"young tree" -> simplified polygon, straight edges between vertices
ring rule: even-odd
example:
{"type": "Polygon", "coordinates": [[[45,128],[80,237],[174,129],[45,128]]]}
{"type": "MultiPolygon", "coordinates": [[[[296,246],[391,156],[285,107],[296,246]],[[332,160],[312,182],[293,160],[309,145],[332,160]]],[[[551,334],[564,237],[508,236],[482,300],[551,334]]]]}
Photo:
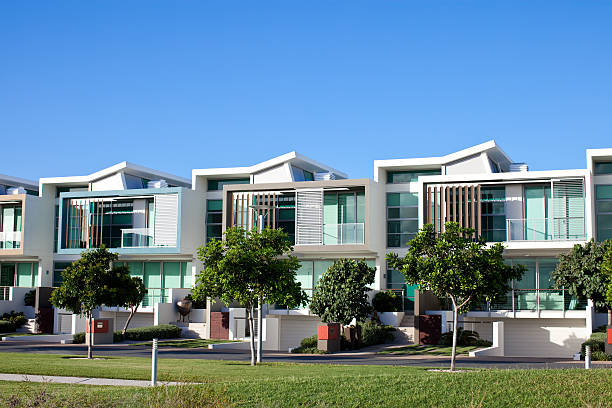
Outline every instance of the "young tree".
{"type": "Polygon", "coordinates": [[[367,293],[372,289],[368,286],[374,283],[376,268],[368,266],[364,260],[357,261],[349,259],[340,259],[335,261],[322,276],[316,286],[310,305],[310,311],[321,318],[324,323],[340,323],[347,326],[354,318],[358,321],[364,321],[372,311],[372,307],[369,303],[367,293]]]}
{"type": "MultiPolygon", "coordinates": [[[[76,314],[84,315],[91,330],[92,314],[94,310],[103,304],[110,306],[119,306],[123,303],[117,303],[118,296],[113,294],[117,289],[117,285],[120,280],[116,278],[128,268],[124,266],[114,265],[118,258],[117,253],[111,253],[103,245],[101,248],[84,251],[79,259],[74,262],[62,272],[63,282],[61,286],[52,292],[51,301],[55,307],[67,309],[76,314]]],[[[92,330],[89,331],[88,359],[92,359],[92,330]]]]}
{"type": "Polygon", "coordinates": [[[143,301],[146,294],[146,290],[143,281],[140,277],[131,277],[127,266],[117,266],[114,270],[115,274],[112,278],[114,282],[110,285],[109,290],[108,299],[105,299],[103,303],[106,305],[116,305],[130,310],[130,313],[121,332],[122,338],[125,339],[125,335],[129,325],[138,308],[143,301]]]}
{"type": "MultiPolygon", "coordinates": [[[[264,229],[261,233],[254,229],[249,231],[239,227],[232,227],[225,231],[223,241],[212,240],[198,250],[198,256],[205,266],[204,270],[200,273],[192,290],[192,297],[196,300],[203,300],[207,297],[218,298],[226,304],[237,302],[245,306],[250,330],[251,366],[256,364],[253,315],[255,306],[260,302],[276,303],[292,307],[296,307],[305,303],[307,298],[296,278],[296,272],[299,267],[298,259],[291,255],[293,248],[285,233],[280,229],[264,229]]],[[[261,342],[261,333],[258,334],[261,342]]]]}
{"type": "Polygon", "coordinates": [[[425,225],[411,242],[406,257],[401,258],[395,253],[386,254],[389,266],[400,271],[405,277],[407,283],[418,285],[419,290],[430,290],[438,297],[449,297],[453,306],[453,337],[451,363],[451,372],[455,369],[457,337],[458,315],[468,310],[471,304],[496,301],[504,297],[510,289],[510,280],[521,278],[525,270],[522,265],[510,266],[504,263],[503,254],[504,247],[498,243],[488,247],[483,238],[473,239],[474,230],[459,227],[458,223],[446,222],[444,232],[438,234],[432,225],[425,225]]]}
{"type": "Polygon", "coordinates": [[[594,306],[598,309],[607,309],[608,313],[608,325],[612,325],[612,300],[606,299],[606,294],[609,284],[612,280],[604,271],[608,269],[608,264],[603,261],[607,252],[611,251],[612,245],[609,240],[601,243],[592,240],[583,245],[576,244],[569,253],[559,255],[560,261],[551,276],[556,288],[566,288],[569,294],[583,300],[592,299],[594,306]]]}
{"type": "Polygon", "coordinates": [[[608,327],[612,328],[612,311],[610,310],[612,305],[612,244],[607,249],[602,266],[602,271],[607,278],[608,281],[606,291],[606,298],[608,306],[608,327]]]}

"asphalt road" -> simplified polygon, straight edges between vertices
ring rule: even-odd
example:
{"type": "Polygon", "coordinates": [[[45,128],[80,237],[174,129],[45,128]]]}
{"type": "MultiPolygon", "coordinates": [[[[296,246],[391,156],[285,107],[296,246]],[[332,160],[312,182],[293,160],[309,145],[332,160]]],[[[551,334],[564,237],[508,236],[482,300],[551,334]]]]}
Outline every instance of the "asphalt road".
{"type": "MultiPolygon", "coordinates": [[[[448,367],[450,363],[450,357],[434,356],[403,356],[384,354],[377,354],[374,349],[352,352],[324,355],[305,355],[275,352],[264,352],[264,361],[275,362],[340,364],[385,365],[439,367],[448,367]]],[[[485,357],[473,358],[459,355],[456,366],[466,368],[528,369],[571,368],[584,368],[584,362],[560,359],[497,357],[485,357]]],[[[221,350],[174,348],[159,348],[158,353],[158,358],[199,359],[237,361],[249,361],[250,355],[248,351],[238,350],[221,350]]],[[[0,342],[0,352],[15,352],[49,354],[86,355],[87,349],[86,345],[66,345],[47,343],[30,343],[12,342],[0,342]]],[[[151,353],[150,347],[125,344],[99,345],[94,348],[94,355],[105,356],[150,357],[151,353]]],[[[612,368],[612,362],[593,362],[593,368],[612,368]]]]}

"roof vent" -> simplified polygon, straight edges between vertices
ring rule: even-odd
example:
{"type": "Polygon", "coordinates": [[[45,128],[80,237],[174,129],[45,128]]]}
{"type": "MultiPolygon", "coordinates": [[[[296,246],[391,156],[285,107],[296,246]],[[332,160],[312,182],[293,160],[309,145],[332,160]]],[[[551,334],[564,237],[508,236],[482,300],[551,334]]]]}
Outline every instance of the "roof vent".
{"type": "Polygon", "coordinates": [[[314,174],[314,180],[317,181],[335,180],[336,178],[335,174],[331,172],[319,172],[314,174]]]}
{"type": "Polygon", "coordinates": [[[525,163],[511,163],[509,169],[510,172],[527,172],[528,170],[528,165],[525,163]]]}
{"type": "Polygon", "coordinates": [[[163,179],[159,179],[161,180],[152,180],[147,182],[147,188],[164,188],[168,187],[168,183],[163,179]]]}
{"type": "Polygon", "coordinates": [[[6,192],[8,195],[12,195],[25,194],[27,193],[25,189],[23,187],[19,186],[20,187],[12,187],[7,189],[6,192]]]}

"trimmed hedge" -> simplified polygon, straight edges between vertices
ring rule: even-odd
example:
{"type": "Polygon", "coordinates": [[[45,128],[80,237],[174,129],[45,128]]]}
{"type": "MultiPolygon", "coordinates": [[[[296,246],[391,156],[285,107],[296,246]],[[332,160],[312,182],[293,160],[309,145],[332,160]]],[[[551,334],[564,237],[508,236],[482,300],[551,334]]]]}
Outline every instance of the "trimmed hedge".
{"type": "MultiPolygon", "coordinates": [[[[152,326],[129,329],[126,332],[125,340],[146,341],[154,339],[152,338],[165,339],[179,338],[181,334],[181,329],[174,325],[167,324],[167,325],[152,326]]],[[[81,344],[85,343],[85,333],[81,332],[73,335],[73,344],[81,344]]],[[[121,342],[122,340],[121,331],[115,331],[113,337],[113,342],[121,342]]]]}
{"type": "Polygon", "coordinates": [[[369,321],[358,325],[361,327],[361,346],[364,347],[381,344],[385,343],[394,339],[394,335],[393,333],[396,329],[390,326],[381,325],[373,321],[369,321]]]}
{"type": "Polygon", "coordinates": [[[0,333],[11,333],[15,331],[15,326],[12,322],[5,320],[0,320],[0,333]]]}
{"type": "Polygon", "coordinates": [[[0,318],[3,321],[7,321],[11,323],[14,327],[15,329],[20,327],[24,325],[27,321],[27,319],[24,315],[24,313],[20,312],[18,313],[14,311],[9,312],[11,313],[4,313],[0,318]]]}

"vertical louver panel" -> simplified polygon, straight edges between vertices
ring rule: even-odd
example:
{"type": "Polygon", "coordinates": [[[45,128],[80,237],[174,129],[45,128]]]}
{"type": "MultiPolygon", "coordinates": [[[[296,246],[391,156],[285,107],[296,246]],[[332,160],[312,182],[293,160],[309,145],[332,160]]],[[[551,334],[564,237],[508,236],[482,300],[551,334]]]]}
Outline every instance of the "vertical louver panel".
{"type": "Polygon", "coordinates": [[[585,235],[585,220],[584,179],[566,179],[562,180],[552,180],[552,217],[553,239],[584,239],[585,235]]]}
{"type": "Polygon", "coordinates": [[[323,245],[323,189],[319,190],[304,190],[296,192],[296,245],[323,245]]]}
{"type": "Polygon", "coordinates": [[[175,247],[177,242],[178,210],[178,194],[162,194],[154,196],[154,209],[155,213],[154,222],[154,246],[166,246],[175,247]]]}

